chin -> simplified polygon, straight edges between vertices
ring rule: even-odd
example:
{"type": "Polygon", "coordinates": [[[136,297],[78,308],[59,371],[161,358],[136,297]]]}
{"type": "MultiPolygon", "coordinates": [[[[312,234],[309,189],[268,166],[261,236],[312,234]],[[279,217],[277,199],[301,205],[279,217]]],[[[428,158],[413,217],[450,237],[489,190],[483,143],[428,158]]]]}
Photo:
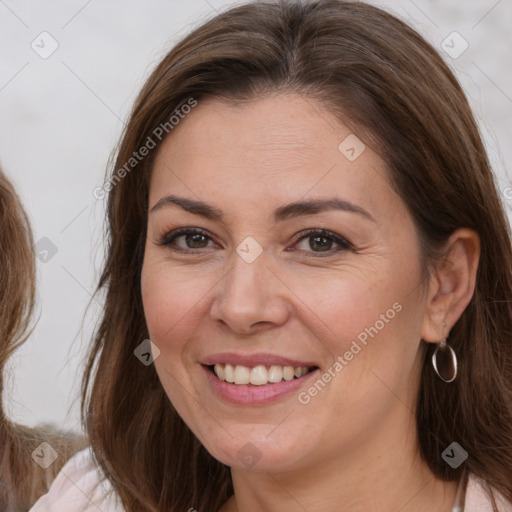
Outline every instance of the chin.
{"type": "Polygon", "coordinates": [[[276,426],[263,425],[262,430],[258,432],[253,425],[242,426],[238,425],[236,429],[227,429],[231,435],[224,431],[217,438],[201,441],[205,447],[214,458],[226,465],[241,470],[264,471],[286,471],[298,466],[308,450],[303,441],[303,433],[294,434],[289,432],[280,436],[271,434],[272,430],[276,426]]]}

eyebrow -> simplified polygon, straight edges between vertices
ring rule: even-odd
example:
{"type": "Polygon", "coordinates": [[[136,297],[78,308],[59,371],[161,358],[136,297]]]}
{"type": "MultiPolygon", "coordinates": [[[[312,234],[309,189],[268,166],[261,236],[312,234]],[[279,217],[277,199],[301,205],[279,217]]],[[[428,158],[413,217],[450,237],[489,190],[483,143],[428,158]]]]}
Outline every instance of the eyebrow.
{"type": "MultiPolygon", "coordinates": [[[[279,222],[295,217],[310,215],[332,210],[339,210],[361,215],[371,221],[376,222],[370,213],[361,207],[350,202],[336,197],[310,200],[294,202],[277,208],[274,212],[274,221],[279,222]]],[[[218,221],[223,221],[224,217],[222,211],[200,200],[196,200],[174,195],[170,195],[160,199],[150,210],[151,213],[167,206],[177,205],[187,212],[202,216],[208,219],[218,221]]]]}

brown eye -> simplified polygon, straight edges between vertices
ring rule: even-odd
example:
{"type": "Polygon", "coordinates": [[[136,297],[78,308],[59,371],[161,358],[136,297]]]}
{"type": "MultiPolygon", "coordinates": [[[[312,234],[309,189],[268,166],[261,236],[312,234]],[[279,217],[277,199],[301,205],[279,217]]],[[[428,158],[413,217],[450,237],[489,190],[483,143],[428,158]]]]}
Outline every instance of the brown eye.
{"type": "Polygon", "coordinates": [[[327,237],[323,236],[315,236],[313,237],[309,237],[309,245],[312,250],[317,251],[326,251],[331,249],[333,244],[333,240],[327,237]]]}
{"type": "Polygon", "coordinates": [[[311,253],[325,253],[326,256],[342,251],[350,250],[354,252],[354,247],[344,238],[334,233],[323,230],[313,229],[302,233],[296,245],[299,250],[311,253]]]}
{"type": "MultiPolygon", "coordinates": [[[[208,237],[200,233],[195,234],[189,234],[181,235],[185,237],[185,242],[188,248],[202,248],[207,246],[208,242],[208,237]]],[[[176,238],[181,238],[180,236],[176,238]]]]}
{"type": "Polygon", "coordinates": [[[190,228],[180,228],[165,235],[162,239],[157,242],[157,245],[168,247],[173,250],[180,251],[203,249],[208,248],[208,243],[212,241],[211,237],[204,232],[203,230],[190,228]]]}

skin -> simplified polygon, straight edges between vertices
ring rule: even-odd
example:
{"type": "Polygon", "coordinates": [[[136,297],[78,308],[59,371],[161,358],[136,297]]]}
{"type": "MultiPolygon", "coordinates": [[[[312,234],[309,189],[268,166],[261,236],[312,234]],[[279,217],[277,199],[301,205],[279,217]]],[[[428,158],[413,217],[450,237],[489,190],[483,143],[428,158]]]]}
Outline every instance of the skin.
{"type": "Polygon", "coordinates": [[[413,221],[403,201],[388,184],[385,162],[369,147],[354,161],[349,161],[337,147],[352,132],[315,101],[295,94],[279,93],[235,106],[216,99],[203,100],[173,131],[159,150],[150,183],[149,210],[162,198],[171,194],[205,202],[224,212],[224,221],[208,219],[170,204],[150,212],[141,282],[145,315],[151,339],[161,351],[154,364],[165,391],[182,418],[213,456],[231,468],[235,492],[221,512],[281,511],[337,511],[352,512],[365,510],[396,511],[451,511],[457,484],[438,481],[418,455],[414,414],[423,341],[438,342],[447,336],[472,296],[479,253],[478,235],[461,228],[447,242],[446,255],[429,278],[421,276],[419,247],[413,221]],[[244,353],[266,352],[305,361],[315,361],[323,373],[350,348],[352,341],[397,302],[402,308],[307,405],[301,404],[295,392],[273,403],[261,406],[235,405],[222,400],[211,388],[199,363],[208,355],[226,351],[244,353]],[[371,219],[354,212],[331,210],[274,222],[273,210],[292,201],[335,197],[351,202],[371,214],[371,219]],[[300,239],[300,232],[310,228],[324,228],[348,240],[354,249],[340,249],[336,241],[320,240],[322,252],[310,237],[300,239]],[[181,227],[203,228],[210,238],[188,239],[182,235],[170,247],[157,244],[168,232],[181,227]],[[238,245],[251,235],[264,250],[254,262],[248,263],[235,252],[238,245]],[[243,464],[236,453],[250,441],[262,456],[252,468],[243,464]]]}

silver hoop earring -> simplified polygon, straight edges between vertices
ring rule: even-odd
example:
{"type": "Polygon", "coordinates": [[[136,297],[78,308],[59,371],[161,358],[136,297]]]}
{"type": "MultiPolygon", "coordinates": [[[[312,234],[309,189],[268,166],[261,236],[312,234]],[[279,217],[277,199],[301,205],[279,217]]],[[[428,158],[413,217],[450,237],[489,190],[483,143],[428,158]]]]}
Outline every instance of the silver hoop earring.
{"type": "Polygon", "coordinates": [[[436,347],[432,357],[432,364],[435,372],[444,382],[449,383],[454,381],[457,375],[458,368],[456,355],[453,349],[447,344],[446,339],[443,339],[436,347]]]}

